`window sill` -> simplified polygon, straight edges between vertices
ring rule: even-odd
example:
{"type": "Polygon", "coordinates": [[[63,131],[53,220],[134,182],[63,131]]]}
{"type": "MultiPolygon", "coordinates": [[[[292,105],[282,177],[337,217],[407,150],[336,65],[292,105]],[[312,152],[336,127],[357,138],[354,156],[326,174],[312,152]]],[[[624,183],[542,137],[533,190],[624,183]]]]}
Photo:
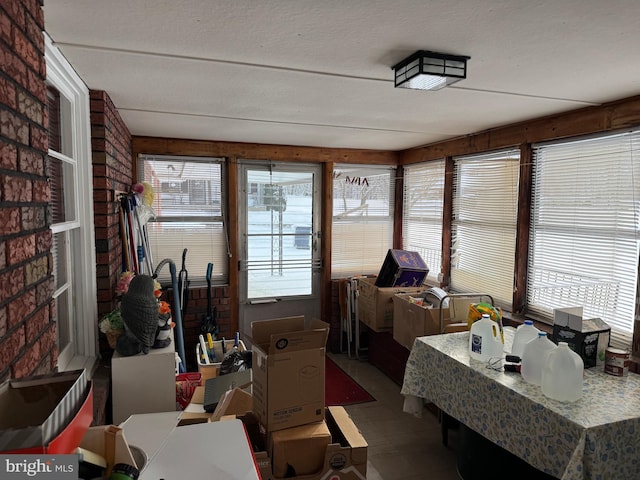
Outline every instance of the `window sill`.
{"type": "MultiPolygon", "coordinates": [[[[545,332],[550,336],[553,332],[553,325],[534,318],[529,315],[526,316],[522,315],[513,314],[510,312],[503,312],[503,324],[509,326],[516,328],[524,323],[524,319],[528,319],[534,321],[534,326],[540,330],[545,332]]],[[[631,354],[629,371],[640,375],[640,357],[632,355],[631,354]]]]}
{"type": "Polygon", "coordinates": [[[542,331],[546,332],[548,334],[552,334],[553,330],[553,325],[550,324],[539,319],[537,319],[529,315],[525,315],[513,314],[510,312],[503,312],[503,323],[506,325],[511,326],[515,328],[523,324],[526,319],[533,321],[535,327],[542,331]]]}

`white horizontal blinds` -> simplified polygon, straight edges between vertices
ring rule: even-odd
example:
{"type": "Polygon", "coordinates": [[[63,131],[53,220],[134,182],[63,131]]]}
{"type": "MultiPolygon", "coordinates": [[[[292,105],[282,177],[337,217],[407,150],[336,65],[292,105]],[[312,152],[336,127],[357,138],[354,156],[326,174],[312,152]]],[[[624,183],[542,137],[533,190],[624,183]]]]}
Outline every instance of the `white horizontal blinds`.
{"type": "Polygon", "coordinates": [[[442,232],[445,168],[445,160],[439,160],[430,162],[407,166],[404,169],[403,212],[403,249],[418,252],[429,268],[429,273],[427,279],[434,282],[438,282],[438,275],[441,271],[442,249],[442,232]]]}
{"type": "Polygon", "coordinates": [[[247,298],[253,299],[309,295],[313,294],[314,272],[321,268],[320,257],[317,253],[316,237],[313,230],[314,192],[315,173],[303,165],[269,164],[269,169],[262,165],[251,166],[247,161],[246,168],[242,168],[244,190],[246,194],[246,233],[244,239],[245,262],[242,262],[242,269],[246,271],[247,287],[247,298]]]}
{"type": "MultiPolygon", "coordinates": [[[[224,160],[219,158],[140,155],[138,169],[139,181],[147,181],[153,186],[155,195],[152,206],[155,216],[148,223],[147,227],[154,270],[163,259],[170,259],[175,263],[177,272],[181,271],[183,250],[187,249],[185,265],[190,281],[204,281],[208,263],[213,263],[212,282],[219,284],[228,282],[228,249],[226,227],[224,220],[225,198],[222,181],[224,160]]],[[[159,278],[163,283],[171,280],[169,266],[160,269],[159,278]]]]}
{"type": "Polygon", "coordinates": [[[336,164],[333,174],[333,200],[331,268],[333,278],[343,278],[359,274],[374,275],[378,273],[388,250],[393,246],[395,167],[381,166],[336,164]]]}
{"type": "Polygon", "coordinates": [[[451,275],[450,286],[453,291],[464,293],[476,292],[490,294],[496,303],[509,308],[512,304],[516,233],[518,187],[520,150],[510,150],[474,156],[455,158],[451,264],[451,275]]]}
{"type": "Polygon", "coordinates": [[[555,307],[583,306],[585,318],[600,317],[612,327],[612,336],[616,345],[629,347],[633,331],[638,265],[640,178],[640,133],[633,132],[583,140],[534,146],[534,171],[527,302],[529,310],[552,318],[555,307]]]}

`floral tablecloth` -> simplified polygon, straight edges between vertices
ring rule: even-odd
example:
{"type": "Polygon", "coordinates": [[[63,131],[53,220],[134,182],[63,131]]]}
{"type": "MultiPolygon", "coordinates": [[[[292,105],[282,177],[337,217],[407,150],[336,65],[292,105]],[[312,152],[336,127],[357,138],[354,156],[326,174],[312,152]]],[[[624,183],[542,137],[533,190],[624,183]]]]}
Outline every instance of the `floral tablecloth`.
{"type": "MultiPolygon", "coordinates": [[[[407,363],[401,393],[408,398],[416,397],[433,403],[450,415],[493,442],[506,449],[540,470],[564,480],[619,480],[640,478],[640,375],[631,373],[625,377],[617,377],[605,374],[601,365],[585,370],[582,399],[572,403],[559,402],[545,397],[540,387],[525,382],[519,374],[492,369],[485,363],[470,359],[468,352],[468,332],[448,334],[416,338],[407,363]]],[[[509,351],[514,329],[506,329],[505,350],[509,351]]]]}

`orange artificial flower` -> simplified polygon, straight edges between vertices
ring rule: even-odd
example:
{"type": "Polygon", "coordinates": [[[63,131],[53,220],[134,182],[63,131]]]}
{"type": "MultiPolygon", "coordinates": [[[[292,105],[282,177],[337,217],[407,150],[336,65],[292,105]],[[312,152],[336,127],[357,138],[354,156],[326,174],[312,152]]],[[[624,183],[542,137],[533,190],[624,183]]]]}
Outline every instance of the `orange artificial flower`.
{"type": "Polygon", "coordinates": [[[160,301],[159,304],[159,313],[162,314],[170,313],[171,311],[170,305],[165,301],[160,301]]]}

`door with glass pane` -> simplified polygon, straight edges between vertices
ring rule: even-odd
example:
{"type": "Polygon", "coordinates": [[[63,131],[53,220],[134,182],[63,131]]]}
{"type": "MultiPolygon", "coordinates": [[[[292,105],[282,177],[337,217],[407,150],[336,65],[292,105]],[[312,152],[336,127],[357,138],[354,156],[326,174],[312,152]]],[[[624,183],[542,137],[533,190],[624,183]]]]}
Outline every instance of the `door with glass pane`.
{"type": "Polygon", "coordinates": [[[319,219],[320,165],[243,161],[239,167],[239,224],[241,245],[239,265],[239,326],[243,336],[249,336],[251,321],[298,315],[303,315],[307,320],[320,317],[320,250],[319,219]]]}

